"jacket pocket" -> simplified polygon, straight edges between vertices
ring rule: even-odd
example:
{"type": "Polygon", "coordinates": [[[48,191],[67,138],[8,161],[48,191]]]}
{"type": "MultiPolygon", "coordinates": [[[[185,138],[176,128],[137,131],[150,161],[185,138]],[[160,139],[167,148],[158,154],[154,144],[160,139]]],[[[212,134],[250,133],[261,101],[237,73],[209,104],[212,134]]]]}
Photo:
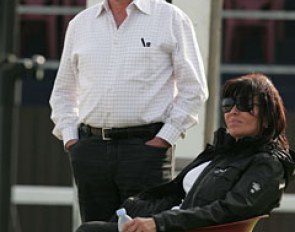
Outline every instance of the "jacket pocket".
{"type": "Polygon", "coordinates": [[[239,179],[241,171],[238,167],[232,166],[222,167],[224,166],[216,166],[213,170],[208,173],[199,184],[200,187],[198,192],[198,196],[205,201],[210,202],[215,201],[213,200],[223,199],[226,195],[232,188],[239,179]]]}

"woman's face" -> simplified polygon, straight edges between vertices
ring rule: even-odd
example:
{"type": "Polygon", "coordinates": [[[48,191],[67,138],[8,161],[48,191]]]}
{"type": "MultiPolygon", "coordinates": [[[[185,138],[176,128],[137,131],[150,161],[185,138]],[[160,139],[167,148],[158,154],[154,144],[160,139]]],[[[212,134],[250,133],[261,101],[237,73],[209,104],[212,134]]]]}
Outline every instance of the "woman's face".
{"type": "Polygon", "coordinates": [[[241,111],[234,105],[230,111],[225,113],[224,114],[225,122],[228,129],[229,134],[237,140],[243,137],[253,137],[259,134],[259,120],[258,116],[259,114],[259,110],[258,105],[254,103],[253,108],[250,112],[245,112],[241,111]]]}

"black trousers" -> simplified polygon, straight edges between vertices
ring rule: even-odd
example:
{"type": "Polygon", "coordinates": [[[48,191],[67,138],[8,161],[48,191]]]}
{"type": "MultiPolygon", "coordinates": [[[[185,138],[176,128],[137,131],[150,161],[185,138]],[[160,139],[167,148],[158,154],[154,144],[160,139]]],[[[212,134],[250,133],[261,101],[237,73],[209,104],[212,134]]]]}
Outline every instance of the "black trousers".
{"type": "Polygon", "coordinates": [[[109,221],[113,214],[120,206],[125,199],[155,185],[171,180],[173,167],[172,162],[173,156],[172,147],[168,148],[159,148],[145,145],[145,142],[152,138],[132,138],[106,141],[93,136],[85,135],[81,134],[79,142],[71,147],[69,151],[72,169],[77,187],[81,218],[82,222],[93,221],[109,221]]]}

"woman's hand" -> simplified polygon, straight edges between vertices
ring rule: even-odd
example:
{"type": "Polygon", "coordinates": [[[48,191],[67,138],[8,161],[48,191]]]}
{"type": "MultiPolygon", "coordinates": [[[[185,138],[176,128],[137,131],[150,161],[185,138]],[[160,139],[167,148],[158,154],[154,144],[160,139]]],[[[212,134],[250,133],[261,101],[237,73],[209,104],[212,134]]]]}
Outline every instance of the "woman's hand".
{"type": "Polygon", "coordinates": [[[122,232],[156,232],[156,226],[155,222],[153,218],[142,218],[138,217],[124,224],[122,232]]]}

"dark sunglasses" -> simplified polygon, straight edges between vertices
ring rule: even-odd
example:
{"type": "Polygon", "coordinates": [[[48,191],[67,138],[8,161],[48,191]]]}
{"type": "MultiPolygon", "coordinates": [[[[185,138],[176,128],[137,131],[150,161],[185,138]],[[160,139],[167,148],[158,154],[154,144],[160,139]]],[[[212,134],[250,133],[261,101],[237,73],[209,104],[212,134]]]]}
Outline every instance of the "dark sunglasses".
{"type": "Polygon", "coordinates": [[[236,98],[236,99],[228,97],[229,98],[223,98],[221,104],[221,108],[223,113],[227,113],[231,111],[234,106],[236,106],[237,109],[242,112],[248,112],[252,111],[254,105],[253,100],[252,98],[236,98]]]}

